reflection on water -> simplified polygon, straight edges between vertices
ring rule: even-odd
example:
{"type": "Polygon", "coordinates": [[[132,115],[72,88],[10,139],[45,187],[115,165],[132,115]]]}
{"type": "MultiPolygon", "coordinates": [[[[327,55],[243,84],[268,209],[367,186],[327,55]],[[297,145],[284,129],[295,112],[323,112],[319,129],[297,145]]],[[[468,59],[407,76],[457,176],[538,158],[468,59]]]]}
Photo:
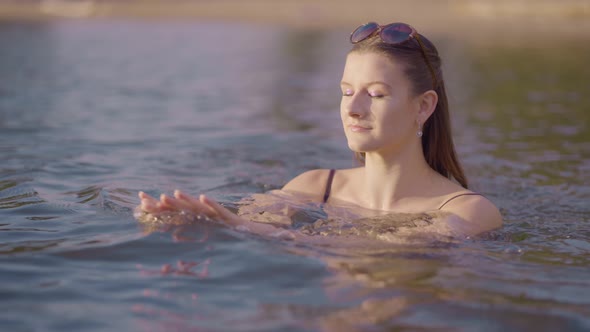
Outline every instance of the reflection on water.
{"type": "MultiPolygon", "coordinates": [[[[439,242],[427,246],[363,247],[305,244],[253,237],[224,228],[213,222],[142,229],[132,217],[138,189],[153,194],[179,187],[190,192],[207,192],[231,205],[250,194],[275,189],[300,172],[315,167],[350,167],[352,159],[340,129],[338,84],[347,47],[347,31],[291,29],[262,25],[199,23],[131,23],[120,21],[72,21],[47,24],[2,24],[0,32],[0,56],[0,226],[0,322],[6,330],[228,330],[379,330],[589,330],[590,209],[588,109],[590,101],[587,60],[590,48],[578,41],[560,40],[516,46],[459,44],[450,36],[433,36],[446,59],[458,148],[474,188],[488,196],[503,209],[505,228],[467,241],[439,242]]],[[[322,219],[316,210],[306,208],[301,218],[322,219]]]]}

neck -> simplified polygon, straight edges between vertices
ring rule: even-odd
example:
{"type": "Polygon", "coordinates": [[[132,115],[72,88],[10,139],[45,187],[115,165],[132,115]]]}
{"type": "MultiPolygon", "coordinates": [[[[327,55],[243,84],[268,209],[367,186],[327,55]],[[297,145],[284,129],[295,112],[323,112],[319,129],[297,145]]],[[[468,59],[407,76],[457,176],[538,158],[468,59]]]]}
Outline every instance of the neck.
{"type": "Polygon", "coordinates": [[[365,154],[364,183],[364,199],[368,207],[377,210],[392,210],[396,203],[405,198],[416,196],[423,192],[423,188],[433,179],[433,171],[425,161],[421,146],[402,150],[395,153],[371,152],[365,154]]]}

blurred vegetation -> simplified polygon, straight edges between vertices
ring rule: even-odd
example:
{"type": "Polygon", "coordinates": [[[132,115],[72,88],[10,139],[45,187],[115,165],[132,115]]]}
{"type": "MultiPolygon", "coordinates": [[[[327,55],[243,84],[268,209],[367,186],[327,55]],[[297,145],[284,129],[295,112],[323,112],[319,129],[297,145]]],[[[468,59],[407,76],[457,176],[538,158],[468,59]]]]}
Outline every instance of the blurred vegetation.
{"type": "Polygon", "coordinates": [[[368,3],[348,0],[159,0],[0,0],[0,19],[46,19],[52,16],[75,17],[131,17],[154,18],[200,18],[265,20],[275,22],[297,24],[328,24],[365,21],[369,20],[388,21],[394,16],[399,20],[420,21],[426,23],[436,21],[442,29],[447,24],[440,24],[443,17],[449,24],[462,17],[472,17],[481,23],[481,19],[495,19],[533,17],[584,19],[590,17],[590,4],[585,0],[453,0],[449,1],[413,0],[372,0],[368,3]]]}
{"type": "Polygon", "coordinates": [[[546,40],[542,43],[525,43],[519,46],[507,46],[491,45],[472,49],[473,99],[473,108],[469,112],[469,121],[482,129],[478,134],[481,140],[491,146],[490,153],[501,159],[525,162],[537,173],[533,175],[525,170],[521,175],[538,177],[545,183],[559,182],[560,178],[583,177],[584,160],[590,159],[590,133],[587,129],[590,122],[590,67],[587,62],[590,57],[590,44],[579,40],[546,40]]]}

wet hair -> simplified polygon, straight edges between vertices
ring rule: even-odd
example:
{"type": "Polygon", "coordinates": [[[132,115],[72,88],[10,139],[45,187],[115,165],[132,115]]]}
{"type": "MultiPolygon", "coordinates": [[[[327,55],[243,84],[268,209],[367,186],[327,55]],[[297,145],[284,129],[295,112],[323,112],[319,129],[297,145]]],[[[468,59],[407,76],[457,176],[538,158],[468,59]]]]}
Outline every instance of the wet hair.
{"type": "MultiPolygon", "coordinates": [[[[468,182],[457,156],[453,143],[447,97],[441,67],[441,60],[437,50],[433,43],[421,34],[419,37],[425,49],[423,55],[419,42],[412,38],[406,42],[394,45],[382,42],[377,34],[354,45],[350,52],[372,52],[384,55],[403,65],[404,72],[412,86],[412,92],[416,95],[421,94],[429,90],[434,90],[438,96],[438,100],[435,110],[423,126],[422,146],[425,159],[429,166],[437,172],[450,179],[455,179],[463,188],[468,188],[468,182]],[[437,78],[435,80],[426,62],[425,55],[428,59],[437,78]]],[[[357,160],[364,164],[364,153],[355,153],[357,160]]]]}

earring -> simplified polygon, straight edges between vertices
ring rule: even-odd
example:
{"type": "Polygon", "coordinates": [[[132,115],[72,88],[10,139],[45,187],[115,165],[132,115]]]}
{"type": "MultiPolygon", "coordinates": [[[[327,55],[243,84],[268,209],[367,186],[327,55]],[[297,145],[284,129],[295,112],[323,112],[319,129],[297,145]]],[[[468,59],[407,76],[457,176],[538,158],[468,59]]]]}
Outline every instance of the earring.
{"type": "Polygon", "coordinates": [[[417,137],[422,137],[423,135],[422,126],[419,122],[418,125],[418,129],[417,134],[416,132],[417,137]]]}

